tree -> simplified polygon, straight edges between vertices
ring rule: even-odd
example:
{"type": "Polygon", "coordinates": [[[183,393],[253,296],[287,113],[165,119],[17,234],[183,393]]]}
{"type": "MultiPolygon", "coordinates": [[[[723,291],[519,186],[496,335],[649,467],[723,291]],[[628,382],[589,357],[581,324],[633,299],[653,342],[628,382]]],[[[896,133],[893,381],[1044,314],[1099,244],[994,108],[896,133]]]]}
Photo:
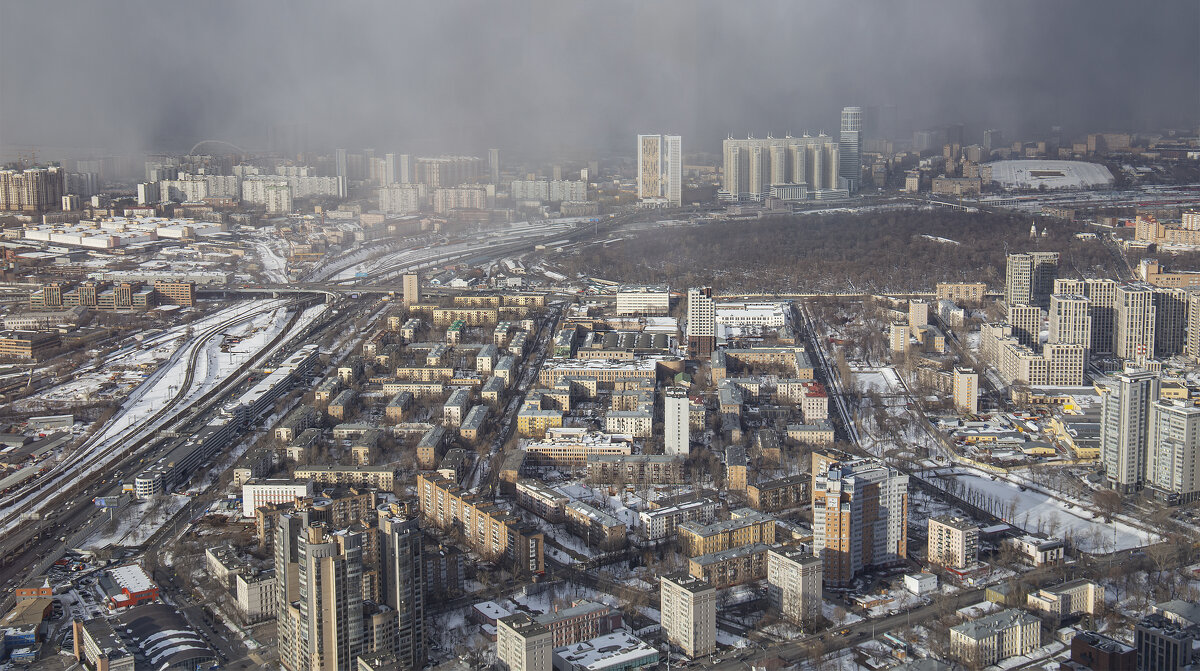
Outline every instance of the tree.
{"type": "Polygon", "coordinates": [[[1106,522],[1111,522],[1113,517],[1122,511],[1124,503],[1124,498],[1118,491],[1111,489],[1102,489],[1096,491],[1093,495],[1093,502],[1103,515],[1106,522]]]}

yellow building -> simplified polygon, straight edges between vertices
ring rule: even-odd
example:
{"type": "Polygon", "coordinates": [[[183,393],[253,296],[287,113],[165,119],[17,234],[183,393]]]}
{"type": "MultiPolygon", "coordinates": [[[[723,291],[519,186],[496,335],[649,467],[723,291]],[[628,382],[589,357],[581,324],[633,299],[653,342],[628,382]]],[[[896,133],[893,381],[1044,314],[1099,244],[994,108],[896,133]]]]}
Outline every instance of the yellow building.
{"type": "Polygon", "coordinates": [[[689,557],[697,557],[757,543],[771,544],[775,542],[776,519],[749,508],[742,508],[732,511],[732,519],[705,525],[695,522],[686,522],[679,525],[678,530],[679,543],[684,554],[689,557]]]}

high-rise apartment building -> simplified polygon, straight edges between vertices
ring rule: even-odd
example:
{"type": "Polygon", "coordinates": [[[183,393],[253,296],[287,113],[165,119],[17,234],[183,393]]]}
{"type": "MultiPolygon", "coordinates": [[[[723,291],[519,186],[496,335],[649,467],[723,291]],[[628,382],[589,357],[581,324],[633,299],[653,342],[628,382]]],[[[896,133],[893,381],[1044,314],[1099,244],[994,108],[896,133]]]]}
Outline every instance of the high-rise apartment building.
{"type": "Polygon", "coordinates": [[[361,533],[332,533],[322,522],[304,526],[290,524],[292,516],[282,515],[277,529],[276,550],[276,574],[280,594],[296,593],[296,600],[285,602],[277,613],[280,631],[279,642],[280,660],[284,667],[293,671],[337,671],[350,668],[362,651],[364,634],[362,589],[363,571],[363,538],[361,533]],[[295,563],[281,562],[280,550],[294,550],[295,563]],[[282,538],[294,532],[294,537],[282,538]]]}
{"type": "Polygon", "coordinates": [[[348,158],[346,149],[340,148],[335,150],[335,164],[336,176],[338,180],[338,196],[342,198],[347,197],[348,191],[348,158]]]}
{"type": "Polygon", "coordinates": [[[929,325],[929,303],[925,301],[915,300],[909,301],[909,326],[915,330],[929,325]]]}
{"type": "Polygon", "coordinates": [[[1041,350],[1040,335],[1042,320],[1042,309],[1036,306],[1025,304],[1008,304],[1008,321],[1012,326],[1012,334],[1020,343],[1036,352],[1041,350]]]}
{"type": "Polygon", "coordinates": [[[637,170],[638,197],[644,202],[661,204],[678,208],[682,203],[682,162],[681,135],[638,135],[637,170]]]}
{"type": "Polygon", "coordinates": [[[1116,326],[1116,290],[1119,282],[1109,279],[1056,279],[1054,285],[1054,293],[1082,296],[1088,299],[1091,322],[1091,340],[1088,348],[1090,353],[1112,353],[1116,326]]]}
{"type": "Polygon", "coordinates": [[[491,184],[498,185],[500,178],[500,148],[488,148],[488,156],[489,178],[491,184]]]}
{"type": "Polygon", "coordinates": [[[668,455],[687,457],[690,452],[690,437],[689,432],[690,404],[686,388],[674,386],[665,389],[664,410],[664,453],[668,455]]]}
{"type": "Polygon", "coordinates": [[[723,141],[723,183],[719,196],[725,201],[763,201],[773,193],[788,200],[808,199],[823,197],[825,193],[845,194],[839,190],[841,161],[839,143],[827,135],[807,136],[802,137],[727,139],[723,141]]]}
{"type": "Polygon", "coordinates": [[[1100,448],[1108,485],[1124,493],[1128,493],[1141,489],[1144,483],[1146,470],[1146,453],[1149,434],[1152,405],[1159,395],[1159,377],[1156,373],[1137,371],[1115,375],[1113,386],[1103,391],[1101,399],[1100,448]]]}
{"type": "Polygon", "coordinates": [[[409,154],[401,154],[398,156],[397,173],[397,182],[403,184],[409,184],[415,182],[416,171],[413,156],[409,154]]]}
{"type": "Polygon", "coordinates": [[[380,575],[382,602],[397,614],[394,642],[388,651],[395,656],[403,668],[420,669],[426,662],[425,608],[425,584],[422,535],[416,516],[382,514],[379,519],[382,558],[380,575]]]}
{"type": "Polygon", "coordinates": [[[1082,345],[1086,348],[1090,348],[1092,336],[1092,322],[1090,301],[1082,295],[1057,294],[1051,295],[1049,322],[1049,342],[1082,345]]]}
{"type": "Polygon", "coordinates": [[[1021,304],[1047,307],[1050,296],[1054,290],[1054,284],[1058,272],[1059,252],[1033,252],[1009,254],[1007,258],[1006,271],[1005,302],[1009,305],[1021,304]]]}
{"type": "Polygon", "coordinates": [[[861,151],[862,145],[862,121],[863,111],[861,107],[844,107],[841,113],[841,126],[839,140],[839,154],[840,160],[839,175],[845,182],[846,188],[851,192],[855,192],[859,189],[862,179],[861,151]]]}
{"type": "Polygon", "coordinates": [[[669,643],[682,649],[687,656],[693,658],[713,653],[716,648],[716,589],[708,582],[685,573],[677,573],[660,577],[660,605],[661,625],[669,643]]]}
{"type": "Polygon", "coordinates": [[[869,568],[902,564],[907,554],[907,494],[908,476],[873,460],[853,460],[831,463],[826,471],[815,478],[813,483],[814,499],[814,550],[824,561],[824,581],[835,586],[850,584],[857,574],[869,568]]]}
{"type": "Polygon", "coordinates": [[[715,347],[716,336],[715,303],[711,287],[693,287],[688,290],[687,321],[686,330],[689,355],[702,358],[710,356],[715,347]]]}
{"type": "Polygon", "coordinates": [[[821,612],[823,573],[823,561],[816,555],[796,547],[780,547],[770,549],[767,554],[767,597],[769,606],[791,622],[801,625],[814,623],[821,612]]]}
{"type": "Polygon", "coordinates": [[[497,621],[497,660],[503,671],[551,671],[553,663],[553,634],[549,628],[538,623],[525,613],[519,613],[501,618],[497,621]]]}
{"type": "Polygon", "coordinates": [[[1173,505],[1189,503],[1200,497],[1200,409],[1186,401],[1176,400],[1159,400],[1152,404],[1146,463],[1146,485],[1160,498],[1173,505]]]}
{"type": "Polygon", "coordinates": [[[420,211],[427,199],[426,185],[420,184],[401,184],[397,183],[384,186],[379,189],[379,210],[386,214],[394,214],[403,215],[414,214],[420,211]]]}
{"type": "Polygon", "coordinates": [[[1186,339],[1186,328],[1188,320],[1188,291],[1180,288],[1155,287],[1153,298],[1155,313],[1154,344],[1154,357],[1164,359],[1184,352],[1186,339]]]}
{"type": "Polygon", "coordinates": [[[978,385],[978,375],[974,370],[955,366],[952,379],[952,392],[954,404],[957,411],[964,414],[974,415],[978,413],[979,390],[978,385]]]}
{"type": "Polygon", "coordinates": [[[402,301],[405,306],[410,306],[420,302],[420,284],[419,275],[415,273],[403,274],[402,283],[402,301]]]}
{"type": "Polygon", "coordinates": [[[1147,283],[1136,282],[1118,286],[1116,290],[1116,327],[1114,343],[1114,353],[1117,357],[1133,360],[1142,360],[1152,357],[1154,353],[1156,318],[1156,311],[1154,302],[1155,288],[1147,283]]]}
{"type": "Polygon", "coordinates": [[[58,166],[51,166],[47,168],[26,168],[22,170],[0,170],[0,210],[34,212],[58,209],[62,206],[62,194],[66,193],[66,171],[58,166]]]}
{"type": "Polygon", "coordinates": [[[66,192],[66,174],[63,168],[55,166],[40,168],[27,168],[23,170],[0,170],[0,211],[41,212],[61,208],[62,197],[66,192]]]}
{"type": "Polygon", "coordinates": [[[961,570],[974,565],[978,558],[979,528],[968,519],[951,515],[942,515],[928,519],[927,561],[949,568],[961,570]]]}
{"type": "Polygon", "coordinates": [[[1189,291],[1187,297],[1187,325],[1185,337],[1184,354],[1194,361],[1200,361],[1200,291],[1189,291]]]}

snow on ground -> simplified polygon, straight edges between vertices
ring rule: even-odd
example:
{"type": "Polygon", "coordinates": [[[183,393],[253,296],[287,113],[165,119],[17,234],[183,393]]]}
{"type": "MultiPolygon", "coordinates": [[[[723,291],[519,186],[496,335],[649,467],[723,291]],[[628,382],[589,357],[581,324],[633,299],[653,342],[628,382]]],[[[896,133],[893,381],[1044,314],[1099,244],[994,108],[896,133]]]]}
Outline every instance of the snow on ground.
{"type": "Polygon", "coordinates": [[[140,545],[159,529],[163,523],[186,505],[191,498],[183,495],[171,495],[158,500],[134,503],[116,515],[112,523],[103,524],[98,531],[81,544],[82,549],[99,550],[111,545],[140,545]]]}
{"type": "MultiPolygon", "coordinates": [[[[1071,535],[1075,544],[1082,550],[1092,552],[1108,552],[1113,550],[1114,536],[1117,550],[1146,546],[1154,541],[1153,535],[1116,520],[1107,524],[1100,518],[1092,519],[1090,513],[1078,506],[1068,509],[1062,501],[1029,488],[1022,492],[1017,485],[1002,479],[993,480],[972,469],[959,468],[957,473],[949,476],[967,487],[1006,504],[1017,501],[1015,518],[1005,520],[1031,533],[1041,532],[1058,537],[1071,535]]],[[[933,478],[929,481],[941,488],[945,478],[933,478]]]]}
{"type": "Polygon", "coordinates": [[[264,278],[272,282],[283,284],[289,281],[286,256],[279,251],[286,244],[271,228],[269,235],[249,239],[250,243],[256,251],[260,261],[264,278]]]}
{"type": "Polygon", "coordinates": [[[727,631],[718,627],[716,634],[717,643],[720,645],[741,648],[747,647],[750,643],[747,639],[727,631]]]}
{"type": "Polygon", "coordinates": [[[1038,160],[1003,160],[990,163],[992,180],[1005,188],[1027,188],[1036,189],[1044,186],[1047,189],[1077,189],[1103,187],[1113,183],[1114,178],[1110,170],[1104,165],[1078,161],[1036,159],[1038,160]]]}
{"type": "Polygon", "coordinates": [[[822,615],[836,626],[843,626],[855,623],[861,621],[862,617],[838,605],[822,599],[821,611],[822,609],[822,615]]]}

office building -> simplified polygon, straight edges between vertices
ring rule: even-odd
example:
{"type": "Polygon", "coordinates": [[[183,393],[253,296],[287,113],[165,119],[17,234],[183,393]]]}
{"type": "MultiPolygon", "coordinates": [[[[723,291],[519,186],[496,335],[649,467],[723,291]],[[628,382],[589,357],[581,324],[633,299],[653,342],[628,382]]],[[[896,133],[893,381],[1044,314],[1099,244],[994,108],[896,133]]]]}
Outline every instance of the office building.
{"type": "Polygon", "coordinates": [[[418,274],[414,273],[403,274],[402,281],[402,301],[405,306],[410,306],[420,302],[420,279],[418,274]]]}
{"type": "Polygon", "coordinates": [[[1142,361],[1153,356],[1155,340],[1156,312],[1154,300],[1155,288],[1151,285],[1144,283],[1131,283],[1118,286],[1116,290],[1115,303],[1115,314],[1116,326],[1113,352],[1117,357],[1137,361],[1142,361]]]}
{"type": "Polygon", "coordinates": [[[1010,657],[1026,654],[1041,646],[1041,622],[1037,617],[1016,609],[1009,609],[955,626],[950,629],[951,656],[965,663],[978,668],[992,665],[1010,657]]]}
{"type": "Polygon", "coordinates": [[[821,558],[799,547],[778,547],[769,550],[767,556],[767,597],[769,606],[791,622],[802,626],[815,623],[821,612],[823,575],[823,562],[821,558]]]}
{"type": "Polygon", "coordinates": [[[841,113],[841,124],[839,140],[839,156],[840,162],[839,175],[845,182],[845,188],[852,193],[858,191],[862,181],[861,151],[862,145],[862,119],[863,111],[861,107],[844,107],[841,113]]]}
{"type": "Polygon", "coordinates": [[[687,318],[686,332],[689,355],[695,357],[709,357],[715,348],[716,336],[716,321],[715,304],[711,287],[694,287],[688,289],[687,318]]]}
{"type": "Polygon", "coordinates": [[[1104,587],[1087,579],[1079,579],[1036,591],[1027,595],[1026,605],[1029,609],[1046,613],[1059,620],[1078,615],[1098,615],[1104,603],[1104,587]]]}
{"type": "Polygon", "coordinates": [[[665,422],[664,427],[665,455],[688,457],[690,451],[689,418],[689,401],[686,388],[682,387],[670,387],[665,390],[664,411],[665,422]]]}
{"type": "Polygon", "coordinates": [[[978,375],[974,370],[955,366],[952,377],[952,392],[955,408],[959,413],[971,415],[977,414],[979,410],[979,400],[978,375]]]}
{"type": "Polygon", "coordinates": [[[979,528],[966,518],[950,515],[941,515],[928,520],[927,561],[947,568],[961,570],[973,566],[978,560],[979,528]]]}
{"type": "Polygon", "coordinates": [[[660,607],[661,625],[669,643],[678,647],[689,657],[694,658],[714,653],[716,648],[716,589],[703,580],[684,573],[660,576],[660,607]]]}
{"type": "Polygon", "coordinates": [[[1059,252],[1029,252],[1009,254],[1007,258],[1006,271],[1005,302],[1009,305],[1035,305],[1041,307],[1047,307],[1050,295],[1054,292],[1054,283],[1058,273],[1059,252]]]}
{"type": "Polygon", "coordinates": [[[621,285],[616,292],[615,312],[619,315],[644,316],[669,315],[670,295],[669,288],[665,285],[621,285]]]}
{"type": "Polygon", "coordinates": [[[1200,637],[1200,627],[1193,625],[1185,625],[1158,614],[1152,614],[1137,622],[1134,632],[1138,663],[1138,669],[1148,671],[1182,671],[1187,668],[1192,668],[1193,646],[1195,639],[1200,637]]]}
{"type": "Polygon", "coordinates": [[[1100,449],[1108,485],[1123,493],[1130,493],[1143,488],[1146,471],[1146,453],[1150,429],[1152,405],[1158,398],[1160,380],[1156,373],[1138,371],[1115,375],[1112,385],[1101,392],[1100,449]]]}
{"type": "Polygon", "coordinates": [[[643,203],[659,204],[671,207],[679,207],[682,203],[682,164],[681,135],[638,135],[637,160],[637,177],[638,197],[643,203]]]}
{"type": "Polygon", "coordinates": [[[832,463],[813,480],[814,502],[813,512],[814,550],[824,561],[824,581],[833,586],[848,585],[856,575],[869,568],[901,565],[907,555],[907,530],[908,476],[873,460],[851,460],[832,463]]]}
{"type": "Polygon", "coordinates": [[[1164,400],[1152,402],[1146,461],[1146,484],[1158,498],[1172,505],[1185,504],[1200,498],[1200,409],[1185,400],[1164,400]]]}
{"type": "Polygon", "coordinates": [[[60,208],[62,201],[62,196],[66,193],[65,172],[59,165],[40,168],[27,168],[22,170],[0,169],[0,211],[42,212],[60,208]]]}
{"type": "Polygon", "coordinates": [[[553,635],[549,628],[537,622],[523,612],[501,618],[497,622],[497,660],[500,668],[506,671],[551,671],[553,662],[553,635]]]}

